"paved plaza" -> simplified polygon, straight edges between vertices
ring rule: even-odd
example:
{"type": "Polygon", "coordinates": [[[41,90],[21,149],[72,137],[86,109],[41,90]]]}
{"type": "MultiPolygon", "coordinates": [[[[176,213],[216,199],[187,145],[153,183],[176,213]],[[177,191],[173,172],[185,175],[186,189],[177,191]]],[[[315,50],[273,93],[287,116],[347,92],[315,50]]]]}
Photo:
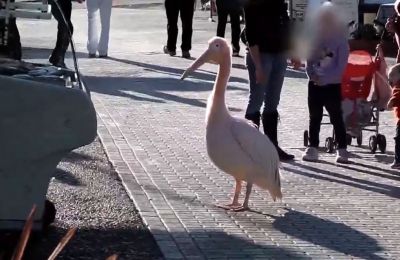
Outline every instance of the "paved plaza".
{"type": "MultiPolygon", "coordinates": [[[[279,136],[282,146],[298,157],[293,163],[283,163],[281,172],[284,198],[282,202],[273,202],[267,192],[256,188],[249,201],[252,211],[239,213],[219,209],[214,205],[230,201],[234,184],[233,178],[221,172],[209,161],[205,148],[205,105],[215,78],[216,65],[208,65],[184,82],[179,80],[181,74],[191,61],[164,55],[161,48],[166,39],[166,21],[163,8],[153,4],[150,8],[114,8],[113,13],[109,59],[86,59],[87,19],[85,9],[74,9],[75,40],[81,69],[92,92],[92,98],[98,113],[98,133],[108,156],[123,182],[127,191],[153,235],[166,259],[400,259],[400,175],[389,168],[393,155],[394,120],[391,113],[385,112],[381,118],[382,130],[388,140],[388,153],[371,155],[367,148],[350,147],[352,164],[338,166],[333,163],[335,155],[323,154],[321,163],[306,163],[299,160],[303,148],[303,132],[307,127],[308,119],[306,78],[304,73],[287,70],[280,107],[281,120],[279,136]]],[[[35,60],[45,61],[55,41],[55,22],[20,21],[19,25],[24,47],[30,47],[24,55],[35,60]],[[36,30],[30,27],[34,22],[36,30]]],[[[234,58],[234,66],[226,97],[231,113],[243,118],[248,95],[247,72],[242,58],[234,58]]],[[[197,11],[194,24],[193,56],[197,57],[205,49],[208,39],[215,34],[216,24],[208,22],[208,13],[197,11]]],[[[331,126],[324,126],[321,135],[321,141],[331,134],[331,126]]],[[[369,134],[364,133],[364,145],[368,142],[369,134]]]]}

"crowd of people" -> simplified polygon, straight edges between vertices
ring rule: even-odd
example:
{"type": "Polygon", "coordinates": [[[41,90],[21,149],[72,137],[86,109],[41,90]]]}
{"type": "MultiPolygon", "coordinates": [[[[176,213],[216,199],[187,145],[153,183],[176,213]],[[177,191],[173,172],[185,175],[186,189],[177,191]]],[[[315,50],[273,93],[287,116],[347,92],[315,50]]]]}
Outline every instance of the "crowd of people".
{"type": "MultiPolygon", "coordinates": [[[[278,126],[279,118],[278,107],[284,80],[290,46],[291,27],[286,4],[284,0],[269,1],[265,0],[216,0],[218,18],[217,35],[224,38],[228,15],[231,21],[232,55],[239,56],[240,48],[240,17],[244,14],[245,23],[244,38],[246,42],[247,49],[245,58],[249,76],[250,93],[245,117],[259,127],[262,123],[264,132],[276,147],[281,161],[292,160],[294,156],[283,151],[278,144],[278,126]]],[[[349,56],[349,49],[346,24],[341,21],[338,15],[338,11],[331,2],[324,2],[314,20],[314,36],[310,43],[311,47],[306,64],[306,71],[309,79],[308,88],[309,130],[309,145],[301,158],[306,161],[318,161],[319,132],[323,116],[323,108],[327,111],[334,129],[337,145],[336,163],[349,163],[349,157],[347,149],[346,127],[343,118],[341,88],[342,79],[349,56]]],[[[192,22],[194,1],[176,0],[165,0],[168,20],[168,42],[163,51],[171,55],[176,55],[177,17],[180,11],[183,26],[182,43],[182,57],[190,57],[190,41],[189,37],[192,33],[192,22]],[[185,23],[190,16],[190,22],[185,23]]],[[[400,168],[400,123],[398,123],[395,146],[396,154],[392,168],[400,168]]],[[[390,18],[387,25],[388,30],[394,32],[399,45],[400,25],[396,18],[390,18]]],[[[399,119],[400,115],[396,107],[400,103],[400,90],[393,95],[390,106],[395,106],[399,119]]],[[[396,0],[396,11],[399,15],[399,0],[396,0]]],[[[392,82],[392,86],[399,86],[400,82],[392,82]]],[[[396,62],[400,62],[400,54],[396,62]]],[[[400,65],[398,70],[400,74],[400,65]]]]}

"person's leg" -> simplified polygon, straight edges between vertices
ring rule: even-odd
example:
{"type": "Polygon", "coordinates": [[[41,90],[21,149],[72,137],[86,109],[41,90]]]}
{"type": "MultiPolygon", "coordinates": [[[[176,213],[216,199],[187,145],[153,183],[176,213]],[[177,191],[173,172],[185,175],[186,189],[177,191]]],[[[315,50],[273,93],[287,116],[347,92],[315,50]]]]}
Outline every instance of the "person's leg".
{"type": "Polygon", "coordinates": [[[107,56],[108,54],[109,35],[110,29],[111,12],[112,8],[112,0],[102,0],[100,7],[101,28],[101,34],[99,43],[98,50],[100,56],[107,56]]]}
{"type": "Polygon", "coordinates": [[[225,33],[227,21],[228,14],[227,11],[222,8],[217,4],[218,23],[217,26],[217,36],[224,38],[225,37],[225,33]]]}
{"type": "Polygon", "coordinates": [[[343,118],[341,103],[341,84],[332,84],[332,85],[325,87],[324,98],[324,104],[327,111],[330,117],[330,120],[333,126],[335,134],[339,149],[346,149],[347,147],[346,134],[346,130],[343,118]]]}
{"type": "Polygon", "coordinates": [[[230,14],[232,40],[233,52],[237,52],[237,54],[239,53],[240,49],[240,43],[239,45],[240,39],[240,35],[241,31],[240,24],[240,11],[231,11],[230,14]]]}
{"type": "Polygon", "coordinates": [[[183,52],[187,52],[191,50],[192,45],[191,45],[193,29],[192,27],[193,23],[194,9],[194,5],[195,1],[193,0],[180,0],[181,4],[180,13],[182,24],[182,43],[181,48],[183,52]]]}
{"type": "Polygon", "coordinates": [[[391,166],[392,168],[396,169],[400,169],[400,127],[399,123],[400,123],[399,121],[396,126],[396,135],[394,139],[395,141],[395,156],[394,161],[391,166]]]}
{"type": "Polygon", "coordinates": [[[264,70],[267,70],[266,74],[268,81],[265,90],[264,98],[263,121],[264,130],[265,134],[269,137],[276,147],[281,160],[290,160],[294,159],[294,156],[286,153],[279,146],[278,137],[277,137],[278,113],[277,108],[279,104],[281,92],[284,80],[287,64],[286,56],[281,54],[271,54],[267,56],[267,60],[264,60],[263,67],[264,65],[264,70]]]}
{"type": "Polygon", "coordinates": [[[86,3],[87,7],[88,21],[88,37],[87,48],[89,55],[95,55],[97,51],[98,47],[98,40],[97,19],[97,14],[99,7],[99,0],[87,0],[86,3]]]}
{"type": "Polygon", "coordinates": [[[49,60],[53,65],[58,66],[65,67],[64,60],[65,54],[68,48],[70,40],[70,37],[73,33],[73,28],[70,18],[71,20],[72,5],[71,0],[58,0],[59,8],[54,1],[50,1],[52,13],[54,17],[58,23],[58,28],[56,45],[49,60]],[[65,22],[66,19],[67,25],[65,22]],[[60,11],[59,6],[61,9],[60,11]]]}
{"type": "Polygon", "coordinates": [[[16,22],[16,18],[10,18],[9,21],[8,43],[7,46],[8,51],[7,55],[11,58],[17,60],[21,60],[22,56],[22,48],[21,44],[19,31],[16,22]]]}
{"type": "Polygon", "coordinates": [[[165,4],[167,19],[168,20],[167,29],[168,38],[167,43],[167,47],[168,51],[172,51],[175,52],[178,33],[178,25],[177,27],[178,22],[179,10],[179,6],[176,0],[165,0],[165,4]]]}
{"type": "Polygon", "coordinates": [[[254,63],[249,52],[246,55],[246,63],[248,71],[249,76],[249,80],[250,90],[249,99],[246,111],[245,118],[251,121],[256,125],[259,127],[260,125],[260,110],[263,103],[264,94],[264,90],[263,86],[262,86],[256,82],[255,67],[254,63]]]}
{"type": "Polygon", "coordinates": [[[314,162],[319,160],[318,159],[319,134],[321,123],[323,116],[323,111],[322,92],[325,90],[317,86],[311,81],[308,84],[308,97],[309,119],[309,147],[305,151],[302,156],[302,160],[314,162]]]}
{"type": "Polygon", "coordinates": [[[322,87],[316,86],[311,80],[308,84],[308,98],[309,120],[309,146],[315,148],[319,148],[319,136],[321,124],[323,116],[323,105],[321,93],[324,90],[320,88],[322,87]]]}
{"type": "Polygon", "coordinates": [[[326,91],[324,93],[324,104],[327,111],[330,117],[330,120],[333,126],[337,143],[338,143],[338,148],[337,153],[336,162],[341,163],[348,163],[347,145],[346,134],[346,130],[343,118],[342,108],[341,106],[342,102],[341,97],[341,84],[333,84],[326,87],[326,91]]]}

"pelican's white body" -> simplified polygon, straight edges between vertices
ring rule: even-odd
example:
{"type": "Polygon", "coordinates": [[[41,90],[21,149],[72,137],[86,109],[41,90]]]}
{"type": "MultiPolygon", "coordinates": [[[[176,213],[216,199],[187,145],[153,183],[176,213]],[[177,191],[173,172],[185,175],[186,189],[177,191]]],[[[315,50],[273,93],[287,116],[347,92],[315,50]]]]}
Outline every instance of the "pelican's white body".
{"type": "Polygon", "coordinates": [[[206,142],[208,154],[211,160],[218,168],[227,173],[240,180],[252,182],[258,186],[269,191],[274,200],[282,197],[281,192],[279,170],[279,157],[275,147],[269,139],[264,135],[250,122],[246,120],[230,116],[224,102],[215,97],[212,93],[207,104],[206,127],[206,142]]]}
{"type": "Polygon", "coordinates": [[[225,93],[230,74],[232,64],[231,57],[231,48],[224,38],[215,37],[209,41],[209,48],[182,74],[182,79],[208,61],[213,61],[219,65],[219,69],[212,93],[209,98],[207,103],[206,122],[206,141],[208,154],[213,163],[221,170],[233,176],[236,180],[236,187],[234,200],[231,206],[237,204],[237,198],[240,191],[241,181],[246,181],[248,184],[245,201],[242,207],[247,208],[248,199],[251,191],[251,186],[253,183],[262,188],[268,190],[274,200],[282,197],[279,168],[279,157],[276,149],[267,136],[263,135],[251,122],[244,119],[232,117],[229,113],[225,104],[225,93]]]}

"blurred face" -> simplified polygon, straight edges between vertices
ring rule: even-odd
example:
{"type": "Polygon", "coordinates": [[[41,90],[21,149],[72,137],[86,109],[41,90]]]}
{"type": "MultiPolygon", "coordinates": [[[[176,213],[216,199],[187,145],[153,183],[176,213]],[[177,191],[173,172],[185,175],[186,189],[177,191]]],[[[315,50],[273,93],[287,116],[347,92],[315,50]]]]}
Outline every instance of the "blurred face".
{"type": "Polygon", "coordinates": [[[324,34],[328,32],[334,31],[338,29],[338,23],[336,15],[333,12],[329,11],[322,11],[319,15],[318,19],[317,20],[319,31],[319,32],[324,34]]]}

